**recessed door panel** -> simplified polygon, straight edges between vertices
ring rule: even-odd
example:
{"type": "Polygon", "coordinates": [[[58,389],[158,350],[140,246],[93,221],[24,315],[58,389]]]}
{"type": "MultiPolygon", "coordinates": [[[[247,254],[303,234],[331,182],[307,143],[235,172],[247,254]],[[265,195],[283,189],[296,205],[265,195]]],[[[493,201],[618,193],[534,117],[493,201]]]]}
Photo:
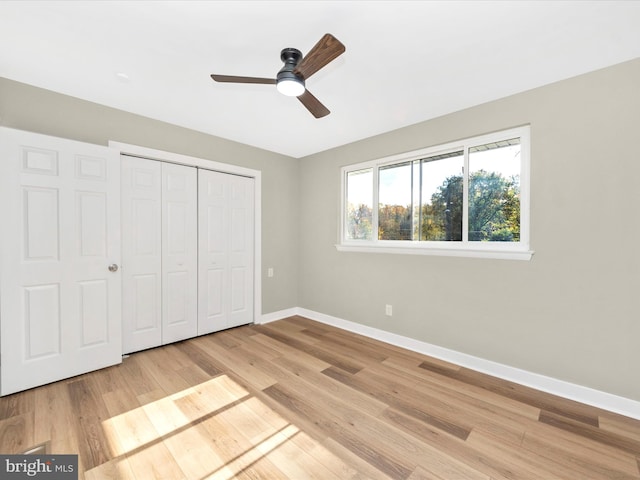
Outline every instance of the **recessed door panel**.
{"type": "Polygon", "coordinates": [[[224,254],[226,249],[225,220],[225,213],[223,205],[211,205],[206,207],[208,213],[206,227],[206,253],[209,255],[220,254],[224,254]]]}
{"type": "Polygon", "coordinates": [[[206,312],[207,318],[212,319],[223,315],[223,302],[224,284],[223,280],[224,272],[221,268],[210,268],[207,272],[207,279],[206,312]]]}
{"type": "Polygon", "coordinates": [[[133,242],[131,246],[127,244],[127,248],[133,248],[133,254],[137,257],[155,257],[159,258],[161,254],[160,247],[160,200],[159,195],[157,199],[147,198],[131,198],[130,200],[132,219],[132,225],[127,225],[126,229],[132,229],[131,234],[133,242]]]}
{"type": "Polygon", "coordinates": [[[247,299],[245,289],[247,272],[247,268],[243,266],[238,267],[233,267],[231,270],[231,302],[230,309],[232,313],[236,314],[247,309],[247,299]]]}
{"type": "Polygon", "coordinates": [[[102,280],[87,281],[79,282],[78,286],[79,296],[79,304],[81,331],[81,347],[90,347],[108,342],[108,324],[107,320],[108,314],[108,290],[107,281],[102,280]]]}
{"type": "Polygon", "coordinates": [[[34,147],[24,146],[21,151],[22,155],[22,170],[29,173],[43,175],[47,175],[58,176],[58,152],[54,150],[47,150],[34,147]]]}
{"type": "Polygon", "coordinates": [[[26,348],[24,354],[24,360],[40,359],[47,357],[60,355],[61,343],[60,304],[60,284],[26,286],[24,290],[24,311],[23,323],[25,327],[25,340],[26,348]]]}
{"type": "Polygon", "coordinates": [[[166,245],[166,250],[169,255],[183,255],[189,251],[188,236],[187,222],[189,213],[187,210],[188,205],[185,203],[178,203],[168,202],[165,204],[166,212],[166,226],[167,238],[165,239],[166,245]]]}
{"type": "Polygon", "coordinates": [[[59,260],[59,211],[58,188],[23,187],[23,197],[22,208],[23,224],[24,260],[30,261],[59,260]]]}
{"type": "Polygon", "coordinates": [[[157,275],[153,274],[132,275],[132,282],[133,294],[135,301],[134,308],[131,313],[133,322],[132,329],[133,333],[141,333],[160,329],[160,312],[158,311],[159,303],[158,301],[159,297],[158,286],[160,283],[157,275]]]}
{"type": "Polygon", "coordinates": [[[166,317],[166,326],[174,327],[186,324],[188,320],[188,311],[186,303],[187,294],[186,289],[188,285],[188,272],[169,272],[166,277],[167,281],[166,290],[166,304],[167,308],[166,317]]]}
{"type": "Polygon", "coordinates": [[[232,251],[237,252],[242,252],[246,250],[247,246],[247,210],[244,208],[233,208],[231,211],[230,233],[231,239],[230,243],[232,251]]]}
{"type": "Polygon", "coordinates": [[[82,155],[76,155],[75,159],[76,167],[76,178],[85,180],[100,181],[106,181],[107,179],[106,175],[107,167],[105,158],[93,157],[82,155]]]}
{"type": "Polygon", "coordinates": [[[79,255],[85,257],[104,257],[107,249],[106,240],[107,221],[106,196],[104,192],[78,192],[76,201],[79,212],[77,217],[78,221],[77,229],[79,233],[79,255]]]}

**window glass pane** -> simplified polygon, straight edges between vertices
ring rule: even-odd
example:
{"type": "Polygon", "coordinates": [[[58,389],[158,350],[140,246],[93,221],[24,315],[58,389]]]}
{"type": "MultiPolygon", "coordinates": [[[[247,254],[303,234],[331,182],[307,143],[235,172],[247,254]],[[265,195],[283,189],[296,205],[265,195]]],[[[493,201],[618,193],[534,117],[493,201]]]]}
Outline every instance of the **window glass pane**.
{"type": "Polygon", "coordinates": [[[423,159],[421,163],[421,179],[420,240],[431,241],[462,241],[463,190],[463,173],[464,157],[462,151],[458,151],[423,159]]]}
{"type": "Polygon", "coordinates": [[[346,184],[347,191],[346,222],[345,226],[347,239],[372,240],[373,187],[373,170],[369,168],[347,173],[346,184]]]}
{"type": "Polygon", "coordinates": [[[378,218],[378,239],[383,240],[412,240],[412,163],[398,164],[379,168],[379,195],[378,218]]]}
{"type": "Polygon", "coordinates": [[[516,138],[499,142],[476,146],[469,149],[469,241],[508,242],[520,242],[520,173],[521,169],[520,148],[520,139],[516,138]]]}

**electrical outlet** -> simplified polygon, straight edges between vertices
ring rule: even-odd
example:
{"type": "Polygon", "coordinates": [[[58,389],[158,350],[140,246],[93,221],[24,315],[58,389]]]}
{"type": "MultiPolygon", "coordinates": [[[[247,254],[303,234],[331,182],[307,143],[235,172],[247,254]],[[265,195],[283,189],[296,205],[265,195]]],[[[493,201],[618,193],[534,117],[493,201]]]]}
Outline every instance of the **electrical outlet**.
{"type": "Polygon", "coordinates": [[[269,267],[267,271],[267,276],[270,278],[274,277],[274,268],[270,267],[269,267]]]}
{"type": "Polygon", "coordinates": [[[385,306],[385,315],[388,316],[392,316],[393,312],[393,310],[392,305],[388,304],[386,305],[385,306]]]}

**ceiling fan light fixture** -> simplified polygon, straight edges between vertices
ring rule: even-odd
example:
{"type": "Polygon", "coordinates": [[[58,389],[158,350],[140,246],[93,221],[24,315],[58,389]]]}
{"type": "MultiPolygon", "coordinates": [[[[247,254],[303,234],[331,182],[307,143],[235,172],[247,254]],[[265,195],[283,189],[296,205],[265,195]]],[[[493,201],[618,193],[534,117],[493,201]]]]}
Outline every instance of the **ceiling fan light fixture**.
{"type": "Polygon", "coordinates": [[[279,78],[276,86],[278,91],[284,95],[289,96],[294,96],[296,97],[302,95],[305,91],[305,86],[303,81],[293,75],[292,77],[279,78]]]}

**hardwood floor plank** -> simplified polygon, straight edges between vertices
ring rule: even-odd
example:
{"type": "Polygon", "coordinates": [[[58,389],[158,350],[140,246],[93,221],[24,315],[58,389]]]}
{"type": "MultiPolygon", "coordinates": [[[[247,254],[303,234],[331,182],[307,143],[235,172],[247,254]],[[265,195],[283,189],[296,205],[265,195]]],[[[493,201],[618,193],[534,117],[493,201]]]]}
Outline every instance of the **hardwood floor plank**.
{"type": "Polygon", "coordinates": [[[34,441],[34,423],[33,412],[29,412],[13,416],[0,421],[0,452],[4,453],[13,454],[21,453],[37,444],[34,441]]]}
{"type": "MultiPolygon", "coordinates": [[[[34,410],[34,444],[40,444],[49,441],[66,437],[69,432],[69,426],[73,421],[72,416],[74,415],[69,407],[70,403],[69,393],[65,382],[57,382],[33,390],[35,399],[34,410]]],[[[55,453],[67,453],[72,451],[58,450],[57,442],[51,446],[56,448],[55,453]]]]}
{"type": "MultiPolygon", "coordinates": [[[[407,467],[400,461],[392,456],[378,450],[371,444],[371,440],[362,439],[341,426],[337,422],[329,420],[320,420],[315,422],[319,428],[334,438],[337,438],[340,444],[387,475],[393,478],[407,478],[415,465],[407,467]]],[[[276,384],[264,390],[267,395],[298,417],[311,418],[322,418],[318,411],[303,400],[290,392],[286,391],[276,384]]]]}
{"type": "MultiPolygon", "coordinates": [[[[347,386],[344,383],[336,381],[322,371],[317,371],[304,368],[304,365],[297,362],[296,360],[282,358],[273,360],[273,364],[277,366],[306,383],[302,388],[308,388],[311,393],[314,389],[318,389],[348,404],[357,405],[360,410],[374,416],[378,415],[389,406],[385,403],[380,401],[372,396],[347,386]]],[[[295,382],[298,380],[287,376],[286,383],[295,382]]]]}
{"type": "Polygon", "coordinates": [[[268,326],[261,326],[260,330],[261,332],[284,345],[289,345],[297,349],[328,363],[351,373],[356,373],[365,367],[363,363],[355,361],[346,354],[339,354],[323,349],[321,343],[311,345],[300,341],[282,332],[279,332],[268,326]]]}
{"type": "Polygon", "coordinates": [[[474,385],[531,406],[573,419],[589,425],[597,426],[598,420],[597,409],[587,407],[576,402],[566,399],[561,399],[552,395],[485,374],[467,369],[461,369],[455,373],[448,369],[435,366],[429,362],[424,362],[420,367],[465,383],[474,385]]]}
{"type": "Polygon", "coordinates": [[[111,460],[113,454],[110,443],[102,429],[102,420],[108,418],[108,413],[99,395],[92,391],[86,378],[82,376],[67,384],[69,395],[71,412],[75,414],[74,418],[75,422],[70,423],[81,433],[82,441],[77,444],[84,461],[84,468],[89,469],[111,460]]]}
{"type": "Polygon", "coordinates": [[[522,448],[548,459],[552,462],[569,466],[576,475],[580,474],[588,478],[614,478],[626,475],[632,478],[637,475],[634,457],[628,453],[619,451],[613,448],[606,448],[596,442],[581,438],[570,434],[560,435],[548,428],[546,430],[542,428],[525,432],[522,443],[522,448]],[[549,438],[553,438],[554,442],[549,442],[549,438]]]}
{"type": "MultiPolygon", "coordinates": [[[[499,458],[492,458],[489,462],[486,456],[473,449],[468,443],[430,426],[404,414],[390,407],[383,415],[391,424],[414,436],[434,448],[441,450],[461,464],[459,468],[466,471],[460,475],[474,476],[484,479],[501,480],[513,478],[513,471],[499,458]]],[[[430,474],[435,475],[428,466],[421,466],[430,474]]]]}
{"type": "Polygon", "coordinates": [[[267,376],[256,367],[255,363],[263,360],[255,356],[255,352],[246,351],[240,346],[228,349],[220,349],[220,345],[216,344],[215,339],[211,338],[209,344],[201,344],[207,353],[227,371],[232,371],[255,389],[260,390],[276,383],[276,380],[267,376]]]}
{"type": "Polygon", "coordinates": [[[251,337],[251,341],[262,345],[279,352],[279,354],[271,358],[278,358],[283,357],[296,359],[304,363],[310,368],[318,370],[322,370],[331,366],[331,364],[312,355],[303,350],[302,351],[292,347],[263,334],[259,334],[251,337]]]}
{"type": "Polygon", "coordinates": [[[147,373],[143,366],[139,363],[147,356],[147,352],[137,352],[139,353],[130,355],[123,359],[119,369],[119,374],[123,376],[129,387],[139,396],[146,395],[152,392],[164,391],[160,385],[153,376],[147,373]]]}
{"type": "Polygon", "coordinates": [[[123,414],[126,414],[131,411],[136,409],[140,406],[134,394],[126,389],[115,391],[104,392],[101,397],[109,413],[110,418],[123,414]]]}
{"type": "Polygon", "coordinates": [[[12,417],[24,414],[34,410],[35,394],[33,389],[28,391],[19,392],[4,398],[2,402],[0,402],[0,420],[8,419],[12,417]]]}
{"type": "Polygon", "coordinates": [[[338,353],[348,352],[353,355],[354,359],[363,361],[367,363],[379,363],[388,359],[391,353],[383,349],[376,345],[371,345],[367,342],[362,341],[359,337],[354,337],[350,335],[345,335],[340,332],[330,332],[322,336],[322,343],[330,348],[329,349],[338,353]]]}
{"type": "Polygon", "coordinates": [[[116,458],[84,472],[84,480],[136,480],[136,477],[127,458],[116,458]]]}
{"type": "Polygon", "coordinates": [[[198,366],[201,369],[209,376],[216,376],[223,372],[223,369],[216,364],[211,357],[194,342],[183,341],[174,345],[175,347],[189,358],[191,362],[198,366]]]}
{"type": "Polygon", "coordinates": [[[540,415],[540,422],[559,428],[616,448],[617,449],[628,452],[634,455],[640,455],[640,442],[619,435],[604,431],[601,429],[572,420],[560,415],[551,412],[543,411],[540,415]]]}
{"type": "Polygon", "coordinates": [[[551,462],[544,463],[537,461],[535,453],[511,448],[506,444],[493,435],[487,435],[479,430],[474,430],[470,435],[466,443],[475,451],[482,456],[489,458],[499,458],[506,468],[505,473],[509,471],[509,478],[516,480],[537,480],[540,478],[547,480],[565,480],[566,478],[556,465],[551,462]],[[545,465],[541,469],[541,463],[545,465]]]}
{"type": "Polygon", "coordinates": [[[177,464],[167,447],[163,442],[157,442],[136,450],[132,453],[126,455],[127,460],[135,476],[136,480],[189,480],[177,464]]]}
{"type": "MultiPolygon", "coordinates": [[[[214,478],[221,476],[228,478],[251,478],[255,476],[259,478],[281,478],[285,477],[275,464],[268,459],[264,459],[262,455],[241,432],[231,425],[218,413],[207,417],[204,421],[198,423],[198,428],[202,433],[202,437],[210,442],[224,463],[220,468],[208,473],[214,478]]],[[[188,396],[180,399],[180,408],[190,417],[198,417],[202,411],[202,406],[197,398],[188,396]]]]}
{"type": "Polygon", "coordinates": [[[605,431],[613,433],[622,437],[626,437],[640,444],[640,420],[635,420],[627,418],[624,418],[618,415],[606,414],[602,414],[599,418],[599,428],[605,431]]]}
{"type": "Polygon", "coordinates": [[[347,463],[341,458],[330,451],[321,443],[312,438],[304,432],[301,431],[290,440],[298,446],[298,447],[309,454],[318,462],[330,471],[332,477],[339,479],[354,479],[359,477],[358,471],[347,463]]]}
{"type": "Polygon", "coordinates": [[[449,400],[453,397],[461,402],[467,409],[470,404],[482,411],[494,412],[500,416],[506,415],[520,422],[523,417],[533,421],[538,421],[540,409],[487,390],[477,386],[454,380],[446,376],[432,374],[428,371],[417,367],[408,366],[387,360],[382,363],[386,367],[390,367],[395,375],[401,375],[421,390],[426,388],[435,395],[445,395],[449,400]]]}
{"type": "Polygon", "coordinates": [[[435,401],[431,402],[425,398],[425,404],[429,404],[429,412],[421,409],[413,403],[405,401],[400,397],[404,396],[397,391],[397,386],[389,380],[385,382],[377,381],[371,381],[356,375],[351,375],[333,367],[325,370],[324,374],[358,391],[371,396],[388,406],[392,406],[408,415],[412,416],[423,422],[447,432],[464,440],[468,435],[473,425],[469,423],[463,425],[460,421],[456,424],[447,420],[447,418],[453,416],[443,412],[449,409],[447,405],[441,405],[440,408],[434,406],[435,401]]]}
{"type": "Polygon", "coordinates": [[[427,417],[442,421],[444,426],[448,424],[456,428],[462,428],[459,433],[468,432],[474,427],[482,427],[487,431],[493,431],[495,435],[511,440],[514,445],[518,445],[524,432],[524,426],[533,422],[537,423],[539,411],[506,398],[483,391],[480,396],[474,386],[467,389],[445,378],[434,376],[427,372],[419,374],[412,370],[394,368],[384,363],[373,369],[369,367],[356,375],[361,381],[371,380],[374,386],[385,385],[380,389],[388,398],[384,401],[418,418],[427,411],[427,417]],[[369,373],[373,370],[375,374],[369,373]]]}
{"type": "Polygon", "coordinates": [[[168,355],[167,349],[161,348],[156,348],[145,351],[145,355],[141,355],[137,356],[136,360],[145,373],[153,378],[153,383],[157,384],[168,395],[184,390],[190,386],[187,381],[182,378],[174,369],[166,367],[172,364],[172,357],[168,355]]]}

